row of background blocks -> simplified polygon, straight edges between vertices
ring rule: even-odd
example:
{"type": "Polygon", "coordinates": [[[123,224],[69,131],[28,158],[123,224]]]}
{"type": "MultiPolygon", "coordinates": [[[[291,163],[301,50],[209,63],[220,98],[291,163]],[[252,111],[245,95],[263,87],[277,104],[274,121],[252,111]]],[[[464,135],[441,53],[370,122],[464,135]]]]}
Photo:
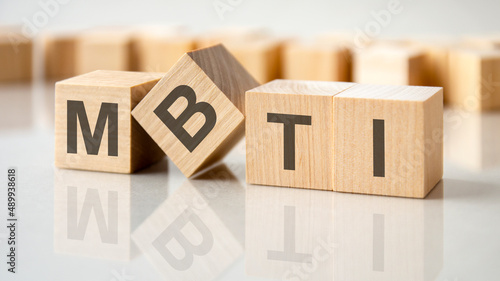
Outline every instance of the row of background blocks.
{"type": "MultiPolygon", "coordinates": [[[[230,28],[212,31],[196,36],[190,35],[186,28],[176,26],[168,27],[154,27],[132,28],[119,27],[96,28],[78,32],[46,32],[43,37],[45,58],[45,74],[48,79],[62,79],[100,69],[107,70],[167,72],[183,53],[222,42],[260,84],[279,78],[324,81],[337,81],[399,85],[439,86],[444,88],[445,103],[473,111],[494,110],[500,107],[500,36],[467,37],[459,41],[442,39],[418,39],[372,40],[367,43],[359,43],[353,33],[332,33],[320,36],[310,41],[288,38],[278,38],[261,29],[239,28],[230,28]]],[[[0,29],[0,55],[5,63],[0,68],[0,80],[25,80],[31,78],[32,42],[13,29],[8,31],[0,29]]]]}
{"type": "Polygon", "coordinates": [[[261,86],[222,45],[186,53],[166,74],[110,71],[96,71],[56,83],[56,167],[126,173],[130,173],[158,160],[166,153],[187,178],[192,176],[219,160],[245,135],[247,146],[247,182],[258,184],[423,198],[441,179],[443,171],[443,116],[442,89],[434,87],[383,86],[336,82],[277,80],[261,86]]]}

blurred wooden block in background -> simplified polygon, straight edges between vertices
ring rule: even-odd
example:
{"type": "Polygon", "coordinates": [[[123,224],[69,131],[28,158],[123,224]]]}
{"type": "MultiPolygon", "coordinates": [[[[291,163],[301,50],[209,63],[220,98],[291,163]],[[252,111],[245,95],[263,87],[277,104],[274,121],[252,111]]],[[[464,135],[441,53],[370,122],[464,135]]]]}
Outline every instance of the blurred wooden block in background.
{"type": "Polygon", "coordinates": [[[442,88],[430,87],[356,85],[334,96],[334,115],[333,134],[335,142],[333,146],[334,164],[334,190],[344,192],[422,198],[439,182],[443,174],[443,105],[442,88]]]}
{"type": "Polygon", "coordinates": [[[353,68],[353,81],[359,83],[377,84],[398,85],[424,85],[424,80],[423,73],[425,56],[421,50],[409,47],[383,47],[382,46],[357,50],[353,55],[354,59],[353,68]]]}
{"type": "Polygon", "coordinates": [[[187,31],[183,28],[177,27],[166,27],[150,28],[139,33],[135,37],[135,50],[137,53],[137,70],[149,72],[167,72],[179,59],[184,53],[194,50],[195,46],[195,42],[193,37],[186,35],[187,31]]]}
{"type": "Polygon", "coordinates": [[[77,74],[83,74],[97,70],[112,70],[121,71],[136,70],[136,66],[135,55],[133,51],[133,34],[130,30],[126,30],[121,28],[100,28],[83,32],[78,38],[77,49],[77,58],[76,60],[77,74]]]}
{"type": "Polygon", "coordinates": [[[158,83],[138,106],[131,113],[185,175],[189,177],[211,164],[221,159],[244,135],[244,94],[246,90],[256,87],[258,83],[254,79],[222,45],[212,47],[189,52],[182,57],[158,83]]]}
{"type": "Polygon", "coordinates": [[[265,83],[281,77],[281,55],[283,44],[283,40],[274,37],[263,29],[243,28],[236,27],[217,30],[202,35],[197,38],[197,48],[203,48],[217,44],[223,44],[248,71],[259,83],[265,83]]]}
{"type": "Polygon", "coordinates": [[[461,49],[456,48],[450,51],[449,64],[449,88],[448,100],[450,105],[462,108],[469,111],[484,111],[498,109],[500,108],[500,50],[483,50],[461,49]]]}
{"type": "Polygon", "coordinates": [[[131,111],[139,102],[160,79],[163,74],[153,73],[123,72],[114,71],[97,71],[78,76],[56,83],[55,96],[55,166],[62,168],[66,168],[123,173],[131,173],[161,159],[165,155],[136,121],[132,119],[131,111]]]}
{"type": "Polygon", "coordinates": [[[59,80],[69,78],[75,76],[77,71],[76,68],[76,49],[78,37],[78,32],[71,33],[69,32],[50,32],[43,35],[44,58],[45,70],[45,77],[48,79],[54,79],[59,80]]]}
{"type": "Polygon", "coordinates": [[[350,50],[344,46],[334,44],[318,43],[309,43],[295,41],[287,43],[284,48],[283,63],[283,78],[287,79],[304,80],[329,81],[351,81],[351,57],[350,50]]]}
{"type": "Polygon", "coordinates": [[[246,179],[248,183],[266,185],[328,190],[333,190],[333,129],[334,115],[333,100],[335,95],[354,85],[354,83],[280,80],[276,80],[246,92],[246,98],[246,179]]]}
{"type": "Polygon", "coordinates": [[[0,82],[15,81],[27,81],[31,79],[32,75],[32,70],[33,58],[32,53],[33,43],[31,39],[23,35],[20,28],[13,26],[0,26],[0,82]]]}
{"type": "Polygon", "coordinates": [[[462,43],[463,47],[467,48],[480,49],[500,49],[500,34],[489,34],[485,35],[481,35],[467,36],[462,39],[462,43]]]}

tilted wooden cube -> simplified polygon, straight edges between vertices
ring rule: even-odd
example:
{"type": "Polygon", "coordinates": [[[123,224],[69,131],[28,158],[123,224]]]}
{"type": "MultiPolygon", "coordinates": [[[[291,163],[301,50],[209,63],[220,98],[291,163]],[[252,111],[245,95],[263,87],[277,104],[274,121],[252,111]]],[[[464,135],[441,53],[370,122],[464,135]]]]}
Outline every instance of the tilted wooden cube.
{"type": "Polygon", "coordinates": [[[148,133],[173,161],[185,176],[189,177],[209,165],[220,159],[244,136],[244,95],[245,91],[259,85],[255,80],[221,44],[213,47],[202,49],[185,54],[170,70],[131,113],[148,133]]]}
{"type": "Polygon", "coordinates": [[[247,183],[328,190],[333,190],[333,129],[334,113],[333,102],[334,96],[354,85],[354,83],[301,81],[285,80],[276,80],[246,92],[246,177],[247,183]]]}
{"type": "Polygon", "coordinates": [[[363,85],[356,85],[335,96],[333,104],[334,120],[333,128],[334,144],[330,147],[334,157],[334,190],[345,192],[424,198],[443,176],[443,88],[433,87],[363,85]]]}
{"type": "Polygon", "coordinates": [[[160,79],[163,74],[153,73],[125,72],[115,71],[95,71],[90,73],[65,80],[56,83],[55,98],[55,163],[57,167],[123,173],[130,173],[157,161],[162,158],[164,154],[136,121],[131,117],[131,111],[160,79]]]}
{"type": "Polygon", "coordinates": [[[483,111],[500,109],[500,50],[484,50],[462,49],[455,49],[450,51],[449,64],[449,87],[446,95],[450,105],[471,111],[483,111]]]}
{"type": "Polygon", "coordinates": [[[356,51],[353,55],[354,60],[353,67],[353,81],[359,83],[387,84],[388,85],[424,85],[423,69],[424,65],[424,53],[420,50],[415,48],[398,46],[376,46],[356,51]]]}
{"type": "Polygon", "coordinates": [[[7,81],[26,81],[31,79],[32,75],[32,65],[33,61],[32,56],[32,46],[33,44],[31,39],[24,36],[17,27],[0,27],[0,82],[7,81]]]}
{"type": "Polygon", "coordinates": [[[350,52],[345,46],[329,43],[318,43],[290,42],[284,47],[283,64],[283,77],[286,79],[313,80],[322,81],[350,81],[351,77],[351,56],[350,52]]]}

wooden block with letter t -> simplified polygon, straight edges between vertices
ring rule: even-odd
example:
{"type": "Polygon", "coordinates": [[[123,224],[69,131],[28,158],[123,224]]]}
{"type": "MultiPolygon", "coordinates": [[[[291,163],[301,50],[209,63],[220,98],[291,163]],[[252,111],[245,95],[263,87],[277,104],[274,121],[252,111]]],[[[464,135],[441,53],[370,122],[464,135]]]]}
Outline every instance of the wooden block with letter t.
{"type": "Polygon", "coordinates": [[[169,71],[134,110],[132,114],[148,133],[173,161],[185,176],[189,177],[223,157],[244,135],[244,92],[258,85],[256,81],[221,44],[216,46],[186,53],[169,71]]]}
{"type": "Polygon", "coordinates": [[[327,190],[333,190],[333,131],[334,113],[333,102],[334,96],[356,84],[341,82],[321,82],[290,80],[274,80],[274,81],[248,91],[246,95],[246,178],[248,183],[257,184],[327,190]]]}
{"type": "Polygon", "coordinates": [[[164,153],[159,148],[135,120],[131,117],[131,111],[139,102],[160,79],[163,74],[153,73],[125,72],[117,71],[95,71],[90,73],[65,80],[56,83],[55,98],[55,163],[57,167],[122,173],[130,173],[157,161],[164,157],[164,153]]]}
{"type": "Polygon", "coordinates": [[[442,178],[443,172],[443,89],[438,87],[356,85],[339,94],[334,97],[334,119],[333,132],[335,141],[332,149],[334,156],[334,191],[420,198],[424,198],[442,178]]]}

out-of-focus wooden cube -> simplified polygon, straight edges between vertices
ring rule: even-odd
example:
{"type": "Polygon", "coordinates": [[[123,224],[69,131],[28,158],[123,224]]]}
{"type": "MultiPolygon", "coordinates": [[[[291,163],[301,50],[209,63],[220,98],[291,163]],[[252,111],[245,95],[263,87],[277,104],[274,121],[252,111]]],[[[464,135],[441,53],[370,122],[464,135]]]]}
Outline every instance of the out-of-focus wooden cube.
{"type": "Polygon", "coordinates": [[[462,108],[471,111],[483,111],[500,109],[500,50],[484,50],[456,48],[450,51],[449,64],[449,87],[448,100],[450,105],[462,108]]]}
{"type": "Polygon", "coordinates": [[[305,80],[328,81],[351,81],[351,57],[350,50],[344,46],[333,44],[316,43],[318,42],[309,43],[294,41],[286,44],[284,48],[283,57],[283,67],[282,74],[285,79],[305,80]]]}
{"type": "Polygon", "coordinates": [[[183,54],[195,49],[195,41],[193,37],[187,34],[187,30],[183,28],[173,26],[175,27],[168,27],[146,28],[136,31],[134,50],[136,53],[137,62],[136,66],[138,71],[155,72],[167,72],[180,58],[183,54]]]}
{"type": "Polygon", "coordinates": [[[76,75],[76,49],[78,37],[78,32],[49,32],[44,34],[43,38],[44,54],[45,76],[48,79],[57,79],[57,80],[69,78],[76,75]]]}
{"type": "Polygon", "coordinates": [[[32,76],[32,63],[33,65],[32,53],[33,43],[31,38],[24,36],[19,28],[11,26],[0,26],[0,82],[5,81],[23,81],[30,80],[32,76]]]}
{"type": "Polygon", "coordinates": [[[417,48],[389,46],[385,47],[375,47],[362,49],[355,51],[353,55],[354,59],[353,70],[353,81],[359,83],[377,84],[398,85],[424,85],[424,81],[423,72],[425,60],[425,56],[423,52],[417,48]]]}

